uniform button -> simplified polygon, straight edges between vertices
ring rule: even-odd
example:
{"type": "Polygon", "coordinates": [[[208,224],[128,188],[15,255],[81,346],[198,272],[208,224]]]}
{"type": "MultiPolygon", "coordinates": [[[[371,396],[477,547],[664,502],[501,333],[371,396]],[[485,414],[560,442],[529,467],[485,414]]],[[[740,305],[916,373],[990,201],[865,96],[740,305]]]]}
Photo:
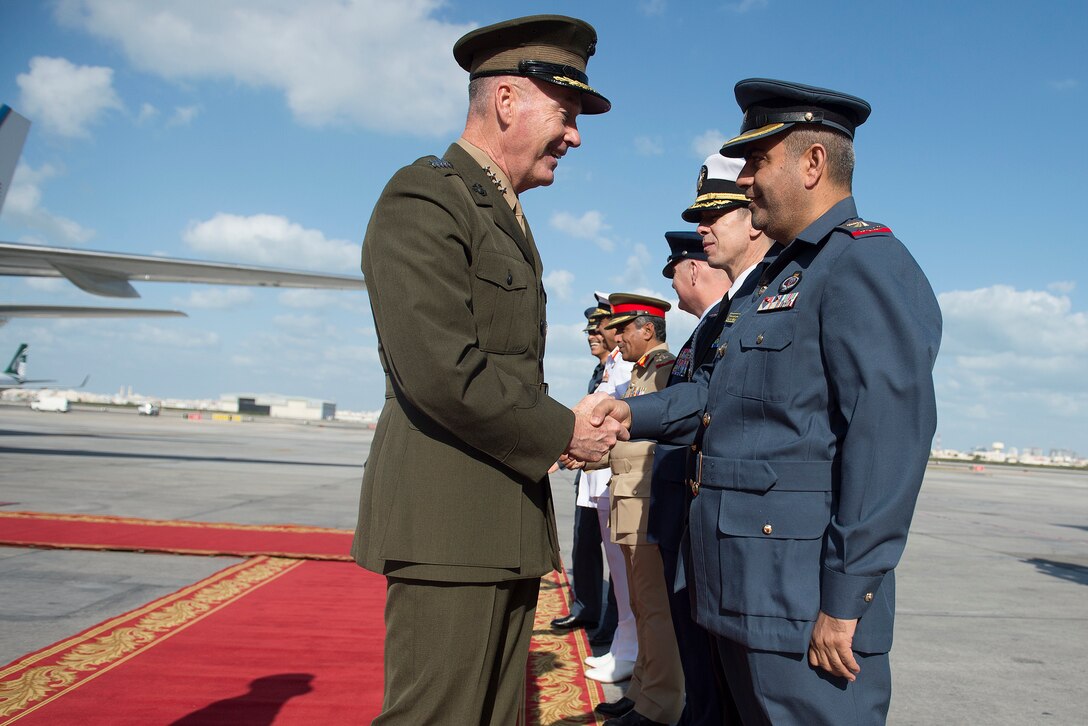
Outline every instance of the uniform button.
{"type": "Polygon", "coordinates": [[[773,526],[769,523],[763,525],[762,530],[763,534],[768,535],[773,534],[773,526]]]}
{"type": "Polygon", "coordinates": [[[689,480],[689,486],[691,490],[693,497],[697,497],[699,491],[700,485],[693,480],[689,480]]]}
{"type": "Polygon", "coordinates": [[[758,290],[758,294],[762,295],[766,290],[767,289],[767,285],[762,285],[758,290]]]}
{"type": "Polygon", "coordinates": [[[698,445],[693,443],[690,447],[692,452],[698,452],[698,445]]]}
{"type": "Polygon", "coordinates": [[[760,344],[762,343],[764,339],[764,335],[762,333],[756,336],[756,344],[760,344]]]}
{"type": "Polygon", "coordinates": [[[872,602],[873,598],[874,597],[872,592],[869,592],[864,595],[864,600],[867,604],[868,603],[872,602]]]}
{"type": "Polygon", "coordinates": [[[711,421],[711,414],[708,412],[704,414],[702,419],[702,423],[704,427],[708,427],[711,421]]]}

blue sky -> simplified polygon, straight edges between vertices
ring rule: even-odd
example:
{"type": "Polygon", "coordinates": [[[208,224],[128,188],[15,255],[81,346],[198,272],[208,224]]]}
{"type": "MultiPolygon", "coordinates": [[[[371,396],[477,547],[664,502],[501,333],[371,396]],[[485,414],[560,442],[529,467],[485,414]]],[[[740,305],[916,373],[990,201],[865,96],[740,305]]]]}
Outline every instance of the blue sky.
{"type": "MultiPolygon", "coordinates": [[[[945,312],[945,336],[936,372],[942,445],[961,449],[1001,440],[1008,445],[1071,448],[1088,455],[1088,315],[1085,302],[1084,170],[1088,167],[1082,120],[1088,116],[1088,64],[1084,51],[1088,6],[1080,1],[908,3],[749,0],[693,3],[638,2],[520,2],[517,13],[555,12],[583,17],[599,30],[598,54],[589,63],[590,82],[614,102],[611,114],[581,118],[582,146],[563,159],[554,186],[530,191],[522,199],[546,264],[550,329],[546,373],[556,397],[572,405],[580,396],[593,365],[579,329],[593,290],[646,292],[673,299],[662,269],[666,230],[691,228],[678,214],[692,201],[699,166],[741,123],[731,89],[738,79],[760,75],[826,86],[865,97],[875,111],[857,135],[856,199],[862,216],[891,226],[927,272],[945,312]]],[[[510,3],[343,0],[272,1],[6,0],[0,4],[0,99],[34,121],[12,191],[0,220],[0,240],[357,273],[359,248],[373,203],[393,171],[421,155],[440,154],[462,129],[467,80],[449,51],[463,31],[510,17],[510,3]]],[[[366,294],[136,283],[143,298],[128,305],[184,309],[189,319],[16,321],[0,328],[0,353],[30,342],[32,375],[77,381],[89,372],[94,391],[111,392],[123,386],[157,396],[215,397],[224,392],[275,392],[334,400],[344,409],[378,409],[384,395],[366,294]]],[[[0,301],[48,304],[111,305],[64,282],[0,277],[0,301]]],[[[670,341],[678,346],[695,322],[680,312],[670,318],[670,341]]]]}

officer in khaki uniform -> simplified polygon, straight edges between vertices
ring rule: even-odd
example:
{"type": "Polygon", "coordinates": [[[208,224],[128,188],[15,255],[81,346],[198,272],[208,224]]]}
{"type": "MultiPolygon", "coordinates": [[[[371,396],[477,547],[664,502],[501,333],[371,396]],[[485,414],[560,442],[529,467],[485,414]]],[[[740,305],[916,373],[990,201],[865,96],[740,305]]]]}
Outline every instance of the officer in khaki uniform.
{"type": "Polygon", "coordinates": [[[617,432],[596,432],[586,418],[548,397],[542,367],[546,329],[541,261],[517,194],[552,182],[561,157],[580,142],[575,117],[608,111],[610,103],[589,86],[584,71],[596,44],[596,31],[585,22],[561,16],[531,16],[468,32],[454,47],[455,60],[470,73],[468,118],[462,137],[440,157],[425,157],[395,173],[375,206],[364,240],[362,259],[386,377],[386,399],[365,469],[353,554],[359,565],[387,576],[384,709],[374,724],[486,724],[506,726],[522,722],[526,662],[540,578],[560,564],[547,470],[562,453],[599,459],[617,432]]]}
{"type": "MultiPolygon", "coordinates": [[[[623,698],[609,710],[617,716],[606,722],[607,726],[669,724],[680,718],[684,705],[684,677],[672,623],[661,554],[658,544],[647,537],[655,443],[648,441],[627,441],[616,445],[607,460],[613,471],[609,486],[611,502],[610,521],[613,541],[619,544],[624,556],[632,609],[634,613],[639,646],[638,655],[629,686],[623,698]]],[[[614,314],[607,327],[617,330],[617,344],[625,360],[635,361],[630,384],[622,398],[629,399],[660,390],[666,386],[675,361],[665,342],[665,312],[671,308],[670,303],[651,297],[616,292],[608,298],[614,314]]]]}

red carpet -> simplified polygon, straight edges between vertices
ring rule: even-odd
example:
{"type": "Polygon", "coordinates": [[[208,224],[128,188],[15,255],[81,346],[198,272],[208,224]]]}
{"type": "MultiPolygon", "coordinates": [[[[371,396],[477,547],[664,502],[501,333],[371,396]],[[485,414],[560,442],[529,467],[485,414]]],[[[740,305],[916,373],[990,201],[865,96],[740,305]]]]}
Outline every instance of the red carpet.
{"type": "MultiPolygon", "coordinates": [[[[228,568],[198,583],[19,660],[0,670],[0,723],[107,725],[246,726],[332,724],[367,724],[381,710],[384,579],[350,564],[259,557],[228,568]]],[[[599,723],[591,711],[603,696],[599,685],[584,678],[580,661],[588,652],[584,632],[554,635],[546,625],[551,618],[567,613],[567,589],[558,572],[544,578],[528,670],[528,723],[552,726],[599,723]]]]}
{"type": "Polygon", "coordinates": [[[353,533],[349,530],[289,525],[249,525],[168,520],[155,520],[79,514],[55,514],[32,512],[0,512],[0,545],[12,545],[57,548],[163,552],[206,555],[268,555],[294,558],[351,561],[349,554],[353,533]]]}

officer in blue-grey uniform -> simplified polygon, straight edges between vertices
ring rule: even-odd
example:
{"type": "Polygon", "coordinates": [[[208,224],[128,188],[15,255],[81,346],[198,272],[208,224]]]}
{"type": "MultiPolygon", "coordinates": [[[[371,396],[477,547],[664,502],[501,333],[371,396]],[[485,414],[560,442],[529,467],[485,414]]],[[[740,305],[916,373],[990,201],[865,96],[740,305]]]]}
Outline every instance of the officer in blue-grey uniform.
{"type": "Polygon", "coordinates": [[[764,260],[755,292],[732,305],[736,316],[709,377],[632,401],[598,403],[594,417],[609,415],[630,425],[632,437],[689,443],[692,501],[689,511],[690,568],[697,621],[714,634],[729,686],[745,724],[877,724],[885,722],[892,689],[888,659],[894,619],[894,570],[903,551],[936,424],[932,369],[940,342],[941,316],[932,288],[914,259],[886,225],[859,220],[851,190],[854,130],[869,117],[870,104],[854,96],[795,83],[752,78],[736,84],[736,98],[745,114],[740,135],[726,142],[721,154],[746,160],[737,183],[749,199],[753,225],[786,247],[764,260]]]}

